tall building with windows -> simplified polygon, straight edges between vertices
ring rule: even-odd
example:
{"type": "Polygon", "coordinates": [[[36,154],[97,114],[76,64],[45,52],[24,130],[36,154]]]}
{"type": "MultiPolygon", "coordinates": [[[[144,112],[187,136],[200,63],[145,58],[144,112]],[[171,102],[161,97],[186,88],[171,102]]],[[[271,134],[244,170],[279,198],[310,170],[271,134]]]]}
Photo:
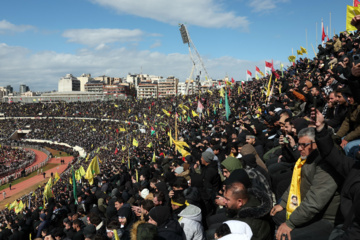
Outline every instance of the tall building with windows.
{"type": "Polygon", "coordinates": [[[80,91],[80,81],[75,77],[71,74],[67,74],[66,76],[61,78],[58,83],[58,92],[65,92],[80,91]]]}

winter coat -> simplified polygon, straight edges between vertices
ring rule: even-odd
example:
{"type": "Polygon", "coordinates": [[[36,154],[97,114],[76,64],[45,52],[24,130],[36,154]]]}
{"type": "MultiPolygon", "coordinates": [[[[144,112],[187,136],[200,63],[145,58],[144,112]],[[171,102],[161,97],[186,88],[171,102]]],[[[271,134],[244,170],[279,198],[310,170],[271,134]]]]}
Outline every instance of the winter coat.
{"type": "Polygon", "coordinates": [[[345,221],[349,221],[349,225],[347,229],[345,229],[345,234],[342,239],[357,239],[360,235],[360,210],[358,206],[360,206],[360,162],[356,161],[352,158],[348,157],[343,154],[335,147],[332,139],[329,133],[325,127],[321,132],[316,132],[316,142],[320,153],[324,160],[337,170],[337,171],[345,180],[342,189],[341,193],[341,197],[340,208],[345,221]]]}
{"type": "Polygon", "coordinates": [[[221,181],[220,176],[218,172],[218,163],[215,161],[211,161],[209,165],[205,166],[203,166],[201,171],[201,175],[203,179],[204,188],[211,189],[212,189],[214,193],[218,193],[216,192],[220,190],[221,181]]]}
{"type": "MultiPolygon", "coordinates": [[[[301,199],[301,203],[292,213],[286,223],[289,227],[293,229],[314,220],[324,219],[334,223],[337,214],[340,201],[340,195],[337,190],[338,190],[340,180],[338,175],[331,166],[322,160],[318,150],[315,150],[311,152],[301,170],[301,183],[300,187],[301,199]]],[[[284,193],[281,200],[280,204],[285,210],[287,204],[290,186],[284,193]]]]}
{"type": "Polygon", "coordinates": [[[251,188],[252,189],[248,189],[249,198],[247,202],[237,211],[236,215],[231,215],[229,211],[227,212],[227,216],[229,219],[242,221],[248,224],[252,231],[253,235],[252,240],[271,240],[271,231],[269,219],[269,213],[272,207],[272,205],[268,198],[266,194],[261,191],[256,190],[251,188]]]}
{"type": "Polygon", "coordinates": [[[347,115],[340,128],[336,134],[340,137],[345,137],[344,139],[349,142],[350,141],[360,138],[360,105],[357,105],[357,104],[352,106],[352,110],[348,110],[352,112],[351,113],[347,115]]]}
{"type": "Polygon", "coordinates": [[[184,240],[186,239],[185,234],[183,230],[179,224],[179,222],[173,219],[170,219],[160,226],[158,226],[158,240],[184,240]]]}
{"type": "Polygon", "coordinates": [[[185,209],[181,211],[178,215],[180,217],[179,222],[185,233],[186,237],[187,240],[201,240],[205,239],[204,236],[204,230],[201,221],[202,221],[202,217],[201,210],[200,208],[194,205],[190,204],[185,209]]]}

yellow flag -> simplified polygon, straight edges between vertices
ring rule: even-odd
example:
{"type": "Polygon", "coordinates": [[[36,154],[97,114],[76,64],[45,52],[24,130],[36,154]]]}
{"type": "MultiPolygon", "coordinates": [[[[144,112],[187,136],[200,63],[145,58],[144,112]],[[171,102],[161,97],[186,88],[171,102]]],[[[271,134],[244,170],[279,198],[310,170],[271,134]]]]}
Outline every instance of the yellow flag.
{"type": "Polygon", "coordinates": [[[55,174],[54,181],[55,179],[55,184],[60,178],[60,177],[57,171],[55,174]]]}
{"type": "Polygon", "coordinates": [[[85,162],[87,162],[90,156],[90,154],[87,154],[87,156],[85,162]]]}
{"type": "Polygon", "coordinates": [[[193,109],[192,112],[193,117],[199,116],[193,109]]]}
{"type": "Polygon", "coordinates": [[[173,140],[173,142],[175,145],[175,150],[184,149],[184,147],[190,148],[189,147],[189,146],[186,142],[182,141],[177,141],[173,140]]]}
{"type": "Polygon", "coordinates": [[[255,75],[255,79],[258,80],[259,80],[259,77],[256,73],[255,75]]]}
{"type": "Polygon", "coordinates": [[[155,150],[153,154],[152,162],[156,162],[156,159],[155,150]]]}
{"type": "Polygon", "coordinates": [[[14,202],[11,203],[8,209],[10,210],[15,208],[18,204],[18,203],[15,199],[14,202]]]}
{"type": "Polygon", "coordinates": [[[135,118],[137,122],[138,120],[138,118],[135,114],[135,118]]]}
{"type": "Polygon", "coordinates": [[[303,54],[301,50],[297,50],[297,55],[303,55],[303,54]]]}
{"type": "Polygon", "coordinates": [[[144,114],[144,118],[148,117],[146,116],[148,115],[144,114]]]}
{"type": "Polygon", "coordinates": [[[72,177],[69,178],[69,183],[72,184],[73,184],[72,179],[72,177]]]}
{"type": "Polygon", "coordinates": [[[128,112],[131,113],[131,109],[129,109],[128,112]]]}
{"type": "Polygon", "coordinates": [[[75,173],[75,179],[79,181],[81,180],[81,176],[79,170],[76,170],[75,173]]]}
{"type": "Polygon", "coordinates": [[[114,105],[117,109],[119,106],[115,104],[116,105],[114,105]]]}
{"type": "Polygon", "coordinates": [[[100,169],[98,161],[98,157],[96,155],[92,160],[88,167],[84,178],[88,180],[90,185],[93,185],[93,179],[95,175],[100,173],[100,169]]]}
{"type": "Polygon", "coordinates": [[[139,147],[138,146],[138,141],[135,139],[133,139],[133,146],[139,147]]]}
{"type": "Polygon", "coordinates": [[[224,97],[224,88],[221,88],[219,92],[221,97],[224,97]]]}
{"type": "Polygon", "coordinates": [[[147,122],[145,121],[144,120],[144,125],[147,126],[147,122]]]}
{"type": "Polygon", "coordinates": [[[127,130],[124,128],[120,128],[121,133],[122,132],[125,132],[127,130]]]}
{"type": "Polygon", "coordinates": [[[171,135],[171,128],[167,135],[170,137],[170,146],[172,146],[173,140],[172,136],[171,135]]]}
{"type": "Polygon", "coordinates": [[[211,96],[213,94],[212,91],[208,90],[207,91],[211,96]]]}
{"type": "Polygon", "coordinates": [[[272,75],[270,75],[270,77],[267,89],[266,97],[268,97],[270,95],[271,87],[271,83],[272,75]]]}
{"type": "Polygon", "coordinates": [[[161,110],[169,117],[170,115],[170,113],[164,109],[161,110]]]}
{"type": "Polygon", "coordinates": [[[84,166],[80,166],[79,171],[82,178],[83,175],[84,177],[86,173],[83,167],[84,166]]]}
{"type": "Polygon", "coordinates": [[[307,50],[305,48],[301,47],[300,48],[302,53],[303,53],[307,54],[307,50]]]}
{"type": "Polygon", "coordinates": [[[346,23],[346,31],[355,31],[358,29],[355,26],[351,25],[351,21],[354,16],[355,18],[355,15],[359,15],[360,14],[360,10],[359,7],[355,7],[347,5],[346,23]]]}
{"type": "Polygon", "coordinates": [[[153,146],[151,141],[147,146],[149,148],[151,148],[153,146]]]}

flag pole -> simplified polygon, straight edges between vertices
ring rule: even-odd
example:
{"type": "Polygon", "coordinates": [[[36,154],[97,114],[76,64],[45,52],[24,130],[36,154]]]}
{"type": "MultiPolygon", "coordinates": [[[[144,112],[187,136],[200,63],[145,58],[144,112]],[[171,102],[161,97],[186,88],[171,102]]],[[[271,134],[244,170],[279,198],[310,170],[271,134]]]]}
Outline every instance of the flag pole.
{"type": "Polygon", "coordinates": [[[316,21],[316,44],[318,47],[318,24],[316,21]]]}
{"type": "MultiPolygon", "coordinates": [[[[308,50],[308,43],[307,32],[307,28],[305,29],[306,35],[306,49],[308,50]]],[[[305,52],[307,52],[307,58],[308,56],[308,51],[305,52]]]]}
{"type": "Polygon", "coordinates": [[[316,54],[313,44],[311,43],[312,48],[314,52],[315,58],[316,56],[316,54]]]}
{"type": "Polygon", "coordinates": [[[331,36],[331,11],[330,13],[330,38],[331,36]]]}

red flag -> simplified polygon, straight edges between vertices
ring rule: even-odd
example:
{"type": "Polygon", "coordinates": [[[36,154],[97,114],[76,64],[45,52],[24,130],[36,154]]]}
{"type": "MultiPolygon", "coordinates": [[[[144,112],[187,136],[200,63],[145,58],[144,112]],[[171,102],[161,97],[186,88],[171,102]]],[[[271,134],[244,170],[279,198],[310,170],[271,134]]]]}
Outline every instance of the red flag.
{"type": "Polygon", "coordinates": [[[272,67],[272,72],[275,72],[275,70],[273,66],[275,65],[273,65],[273,61],[272,59],[272,64],[270,65],[272,65],[271,69],[272,67]]]}
{"type": "Polygon", "coordinates": [[[324,42],[326,36],[324,28],[323,22],[321,23],[322,25],[322,42],[324,42]]]}
{"type": "Polygon", "coordinates": [[[219,80],[218,84],[219,82],[219,86],[221,86],[221,82],[219,80]]]}
{"type": "Polygon", "coordinates": [[[116,129],[116,133],[119,133],[119,129],[116,129]]]}
{"type": "Polygon", "coordinates": [[[354,7],[358,7],[359,3],[360,4],[359,0],[354,0],[354,7]]]}
{"type": "Polygon", "coordinates": [[[118,152],[118,148],[115,148],[115,150],[114,154],[117,154],[118,152]]]}
{"type": "Polygon", "coordinates": [[[260,70],[256,65],[256,71],[259,72],[260,72],[260,70]]]}
{"type": "Polygon", "coordinates": [[[231,82],[234,83],[235,83],[235,81],[232,77],[231,82]]]}
{"type": "Polygon", "coordinates": [[[273,68],[272,63],[265,61],[265,66],[268,68],[272,68],[272,66],[273,68]]]}
{"type": "Polygon", "coordinates": [[[252,76],[252,73],[248,70],[247,69],[247,74],[251,76],[252,76]]]}

